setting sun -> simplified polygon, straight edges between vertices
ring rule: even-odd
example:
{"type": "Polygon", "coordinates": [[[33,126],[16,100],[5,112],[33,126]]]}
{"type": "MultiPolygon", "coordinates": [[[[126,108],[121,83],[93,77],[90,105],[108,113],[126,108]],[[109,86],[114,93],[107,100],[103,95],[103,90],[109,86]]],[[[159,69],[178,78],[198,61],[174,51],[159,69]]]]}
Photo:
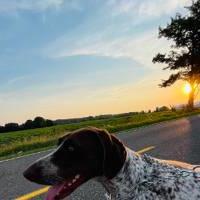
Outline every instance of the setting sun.
{"type": "Polygon", "coordinates": [[[189,94],[191,91],[191,85],[188,83],[186,83],[183,88],[183,90],[185,94],[189,94]]]}

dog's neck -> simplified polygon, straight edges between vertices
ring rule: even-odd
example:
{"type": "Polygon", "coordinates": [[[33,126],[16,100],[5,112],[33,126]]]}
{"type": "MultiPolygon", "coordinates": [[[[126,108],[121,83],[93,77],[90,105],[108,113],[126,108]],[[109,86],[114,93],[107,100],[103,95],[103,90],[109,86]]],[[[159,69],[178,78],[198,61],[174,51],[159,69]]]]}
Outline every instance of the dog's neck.
{"type": "MultiPolygon", "coordinates": [[[[121,169],[114,178],[110,179],[103,177],[97,180],[105,187],[108,193],[107,199],[112,200],[122,200],[145,199],[153,200],[156,199],[172,199],[174,194],[174,193],[169,194],[169,190],[173,191],[176,187],[177,178],[174,178],[174,174],[178,175],[179,177],[183,176],[184,178],[187,174],[187,179],[194,179],[194,172],[181,169],[165,164],[160,163],[159,161],[149,156],[145,155],[141,156],[126,147],[127,154],[126,161],[121,169]]],[[[193,192],[197,194],[199,190],[199,186],[197,185],[193,192]]]]}
{"type": "MultiPolygon", "coordinates": [[[[105,188],[111,197],[110,199],[116,199],[114,200],[123,199],[127,199],[126,195],[131,193],[134,197],[133,191],[136,191],[141,179],[144,175],[144,166],[145,166],[144,162],[138,154],[127,148],[126,147],[127,154],[126,159],[123,166],[120,171],[119,171],[115,177],[109,180],[105,178],[101,178],[97,180],[105,187],[105,188]]],[[[127,197],[130,198],[130,197],[131,196],[127,197]]]]}

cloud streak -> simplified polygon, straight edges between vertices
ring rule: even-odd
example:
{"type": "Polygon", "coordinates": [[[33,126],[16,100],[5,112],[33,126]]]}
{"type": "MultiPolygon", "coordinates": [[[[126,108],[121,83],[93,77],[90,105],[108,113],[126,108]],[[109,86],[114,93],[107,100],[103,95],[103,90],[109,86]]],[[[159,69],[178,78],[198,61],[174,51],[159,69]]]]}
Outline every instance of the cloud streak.
{"type": "Polygon", "coordinates": [[[54,43],[54,45],[50,47],[51,51],[49,55],[55,58],[59,58],[73,56],[78,56],[82,55],[89,56],[105,56],[115,58],[127,58],[132,59],[148,67],[152,67],[152,59],[159,49],[159,51],[167,51],[170,45],[168,41],[161,39],[157,39],[157,30],[153,30],[133,38],[131,36],[127,37],[108,39],[102,37],[96,38],[96,40],[91,41],[87,38],[80,40],[77,43],[76,39],[72,41],[59,41],[59,44],[54,43]],[[73,43],[73,46],[69,45],[69,43],[73,43]],[[63,45],[59,46],[61,42],[63,45]]]}
{"type": "Polygon", "coordinates": [[[74,31],[75,35],[64,35],[58,38],[44,49],[43,53],[52,58],[60,58],[72,56],[78,56],[82,55],[89,56],[106,56],[114,58],[127,58],[132,59],[148,67],[152,67],[152,57],[159,51],[165,51],[169,50],[170,42],[163,39],[158,39],[158,24],[156,28],[152,26],[149,30],[144,24],[152,18],[159,17],[163,15],[169,15],[171,13],[175,14],[181,7],[181,9],[191,1],[189,0],[171,0],[167,1],[163,0],[111,0],[104,4],[103,4],[97,15],[93,16],[78,29],[74,31]],[[111,11],[106,16],[102,13],[109,10],[111,11]],[[76,32],[81,32],[83,33],[76,35],[76,32]],[[138,32],[138,27],[142,29],[138,32]],[[98,26],[95,25],[98,20],[98,26]],[[110,20],[109,24],[105,23],[110,20]]]}
{"type": "Polygon", "coordinates": [[[190,0],[167,0],[169,1],[163,0],[147,0],[143,1],[139,0],[111,0],[109,4],[113,7],[113,11],[114,15],[127,14],[136,16],[137,15],[139,17],[157,17],[163,15],[172,13],[175,10],[179,8],[181,8],[191,2],[190,0]]]}
{"type": "Polygon", "coordinates": [[[76,0],[67,0],[69,1],[63,0],[14,0],[10,1],[6,0],[0,0],[0,13],[5,13],[23,11],[23,10],[32,11],[39,11],[41,12],[50,9],[59,9],[66,4],[68,9],[80,9],[80,6],[78,1],[76,0]]]}
{"type": "Polygon", "coordinates": [[[12,79],[8,80],[7,84],[10,85],[16,84],[17,83],[21,81],[23,81],[29,78],[29,76],[18,76],[20,77],[16,77],[12,79]]]}

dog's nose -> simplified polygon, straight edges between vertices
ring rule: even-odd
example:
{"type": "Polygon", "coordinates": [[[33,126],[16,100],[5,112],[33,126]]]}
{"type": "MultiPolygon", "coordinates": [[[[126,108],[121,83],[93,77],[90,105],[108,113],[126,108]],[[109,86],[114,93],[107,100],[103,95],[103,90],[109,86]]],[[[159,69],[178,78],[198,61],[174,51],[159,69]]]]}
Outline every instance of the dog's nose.
{"type": "Polygon", "coordinates": [[[24,177],[29,180],[33,182],[40,183],[38,184],[43,184],[42,181],[42,170],[41,166],[39,166],[35,164],[32,165],[26,169],[23,173],[24,177]]]}

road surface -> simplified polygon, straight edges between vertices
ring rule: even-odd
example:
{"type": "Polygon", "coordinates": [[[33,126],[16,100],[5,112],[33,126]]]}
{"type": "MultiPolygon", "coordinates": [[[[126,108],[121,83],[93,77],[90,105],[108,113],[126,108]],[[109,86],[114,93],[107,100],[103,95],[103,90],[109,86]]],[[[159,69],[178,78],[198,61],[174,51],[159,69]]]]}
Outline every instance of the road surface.
{"type": "MultiPolygon", "coordinates": [[[[155,148],[147,152],[149,154],[158,158],[165,159],[174,159],[182,161],[189,162],[193,164],[200,164],[200,115],[196,115],[198,116],[194,116],[173,121],[156,124],[142,128],[130,130],[119,133],[118,136],[124,143],[132,149],[136,151],[143,149],[150,146],[155,146],[155,148]]],[[[44,152],[32,155],[17,159],[1,162],[0,163],[0,200],[11,200],[16,199],[26,194],[36,191],[36,195],[39,188],[43,188],[42,186],[34,184],[29,182],[23,178],[22,173],[27,166],[32,162],[37,159],[45,155],[50,152],[44,152]]],[[[73,193],[68,199],[71,200],[104,200],[104,189],[98,184],[92,181],[90,181],[82,186],[73,193]]],[[[43,198],[37,196],[32,199],[38,200],[43,198]]]]}

